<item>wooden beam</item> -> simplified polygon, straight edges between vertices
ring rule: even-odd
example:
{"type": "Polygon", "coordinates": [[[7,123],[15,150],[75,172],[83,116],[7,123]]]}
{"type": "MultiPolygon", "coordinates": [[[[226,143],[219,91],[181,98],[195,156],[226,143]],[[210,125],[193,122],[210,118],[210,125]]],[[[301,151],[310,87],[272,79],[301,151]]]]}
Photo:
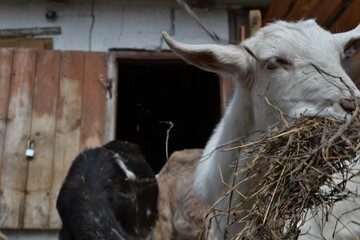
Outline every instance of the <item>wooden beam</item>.
{"type": "Polygon", "coordinates": [[[292,0],[273,0],[270,7],[264,20],[264,24],[266,24],[272,22],[276,20],[283,19],[290,10],[292,6],[294,1],[292,0]]]}
{"type": "Polygon", "coordinates": [[[110,49],[110,53],[116,57],[114,58],[118,58],[132,60],[144,59],[153,60],[161,60],[168,61],[173,60],[178,61],[182,61],[180,57],[176,55],[171,51],[160,51],[162,52],[154,51],[136,51],[119,49],[112,48],[114,49],[110,49]]]}
{"type": "Polygon", "coordinates": [[[351,3],[341,15],[335,23],[330,27],[330,31],[334,33],[339,32],[343,32],[348,31],[356,27],[360,22],[360,0],[353,0],[351,3]]]}
{"type": "Polygon", "coordinates": [[[0,39],[0,48],[29,48],[41,50],[46,49],[52,49],[53,47],[53,40],[50,38],[10,38],[12,39],[6,38],[8,39],[0,39]]]}
{"type": "Polygon", "coordinates": [[[344,0],[334,0],[330,1],[323,1],[321,5],[320,3],[319,6],[313,10],[310,17],[315,17],[318,24],[326,27],[335,18],[337,14],[344,2],[344,0]]]}
{"type": "Polygon", "coordinates": [[[319,5],[320,1],[318,0],[297,0],[291,9],[289,13],[285,16],[285,20],[290,21],[297,21],[297,20],[310,18],[312,17],[311,14],[315,8],[319,5]]]}
{"type": "Polygon", "coordinates": [[[12,38],[31,37],[37,36],[52,35],[57,35],[61,34],[61,28],[59,27],[40,27],[38,28],[29,28],[9,29],[0,29],[0,38],[12,38]]]}

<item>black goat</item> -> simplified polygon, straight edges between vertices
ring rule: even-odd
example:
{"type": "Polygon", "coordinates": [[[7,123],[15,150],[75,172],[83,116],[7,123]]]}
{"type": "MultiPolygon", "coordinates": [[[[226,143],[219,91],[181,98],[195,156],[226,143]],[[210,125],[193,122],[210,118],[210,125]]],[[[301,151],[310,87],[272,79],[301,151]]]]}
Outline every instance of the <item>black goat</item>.
{"type": "Polygon", "coordinates": [[[62,221],[62,227],[59,234],[60,240],[130,240],[149,239],[152,235],[158,213],[157,207],[158,193],[158,187],[155,175],[135,144],[114,140],[101,147],[85,150],[76,157],[60,190],[57,202],[57,209],[62,221]]]}

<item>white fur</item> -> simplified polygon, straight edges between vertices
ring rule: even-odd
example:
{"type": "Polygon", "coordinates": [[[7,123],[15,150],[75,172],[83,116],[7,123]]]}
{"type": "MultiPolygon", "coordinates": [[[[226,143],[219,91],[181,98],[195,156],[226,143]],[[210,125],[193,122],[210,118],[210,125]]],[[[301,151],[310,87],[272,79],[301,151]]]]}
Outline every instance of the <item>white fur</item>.
{"type": "MultiPolygon", "coordinates": [[[[342,120],[350,116],[341,106],[340,99],[350,99],[354,96],[359,97],[360,93],[341,66],[341,59],[344,47],[349,40],[360,38],[360,26],[352,31],[341,34],[331,34],[320,27],[312,20],[294,23],[279,21],[262,28],[251,38],[245,41],[239,46],[201,45],[192,45],[184,44],[174,41],[165,32],[164,37],[173,51],[191,63],[209,71],[228,74],[232,77],[234,93],[224,116],[214,131],[206,146],[201,160],[197,168],[194,188],[201,198],[210,204],[214,204],[233,181],[233,168],[228,166],[238,158],[237,154],[242,154],[246,158],[244,153],[233,151],[224,152],[223,149],[231,146],[230,142],[242,137],[244,143],[257,137],[259,131],[264,131],[273,124],[279,122],[278,115],[275,109],[267,103],[266,98],[273,105],[279,108],[287,117],[295,118],[301,115],[310,116],[317,116],[342,120]],[[288,63],[276,63],[275,58],[285,59],[288,63]],[[259,61],[246,51],[245,47],[252,51],[259,61]],[[267,66],[271,67],[275,62],[276,69],[267,69],[267,66]],[[324,72],[319,72],[319,68],[324,72]]],[[[317,227],[322,219],[319,213],[317,217],[312,219],[301,229],[303,234],[310,229],[310,234],[300,236],[301,239],[331,239],[335,228],[336,217],[331,217],[324,227],[317,227]]],[[[338,223],[336,230],[336,238],[355,239],[354,232],[360,240],[360,210],[342,216],[341,221],[348,224],[348,230],[338,223]]],[[[340,216],[347,211],[360,206],[360,197],[355,197],[335,204],[333,215],[340,216]]],[[[212,220],[213,226],[217,230],[218,239],[224,239],[223,231],[228,219],[221,215],[212,220]]],[[[233,224],[229,230],[228,238],[241,231],[243,224],[233,224]]],[[[355,193],[360,185],[360,176],[346,186],[355,193]]],[[[245,193],[251,183],[244,181],[238,188],[238,192],[245,193]]],[[[224,198],[216,207],[222,209],[227,209],[230,199],[224,198]]],[[[246,160],[239,162],[240,167],[246,165],[246,160]]],[[[240,173],[236,179],[245,178],[240,173]]]]}
{"type": "Polygon", "coordinates": [[[127,167],[123,161],[118,153],[115,153],[114,156],[116,162],[123,171],[125,174],[127,178],[127,179],[131,180],[135,180],[136,179],[136,175],[128,168],[127,167]]]}

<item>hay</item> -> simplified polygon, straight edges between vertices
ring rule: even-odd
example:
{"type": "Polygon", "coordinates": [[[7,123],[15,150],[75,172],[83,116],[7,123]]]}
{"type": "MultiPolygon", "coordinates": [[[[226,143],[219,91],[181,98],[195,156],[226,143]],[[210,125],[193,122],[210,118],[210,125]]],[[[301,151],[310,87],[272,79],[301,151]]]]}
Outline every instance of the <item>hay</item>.
{"type": "MultiPolygon", "coordinates": [[[[244,194],[243,201],[232,207],[227,214],[233,216],[236,221],[244,224],[245,228],[237,235],[238,239],[297,239],[299,235],[299,227],[303,225],[311,213],[310,208],[317,211],[321,211],[326,218],[331,212],[332,206],[338,201],[343,200],[353,194],[346,187],[346,183],[352,179],[355,175],[359,175],[359,169],[352,168],[358,160],[357,153],[360,147],[359,138],[360,121],[357,115],[345,123],[337,122],[329,119],[309,118],[301,118],[281,129],[273,129],[261,137],[258,141],[237,147],[247,152],[251,159],[246,169],[237,170],[245,172],[249,181],[253,183],[252,187],[244,194]],[[252,209],[240,219],[236,216],[244,209],[243,204],[254,202],[252,209]]],[[[234,182],[233,190],[226,193],[235,195],[238,182],[234,182]]]]}

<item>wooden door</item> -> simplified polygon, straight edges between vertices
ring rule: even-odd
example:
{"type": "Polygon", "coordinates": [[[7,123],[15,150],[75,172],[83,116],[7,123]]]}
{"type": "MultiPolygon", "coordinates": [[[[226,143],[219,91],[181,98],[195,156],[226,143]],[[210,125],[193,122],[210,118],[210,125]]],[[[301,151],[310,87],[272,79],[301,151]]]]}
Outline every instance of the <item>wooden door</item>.
{"type": "Polygon", "coordinates": [[[84,148],[101,145],[105,140],[106,89],[101,80],[106,74],[106,53],[66,52],[43,50],[19,49],[0,49],[0,228],[17,229],[55,229],[60,227],[61,223],[55,207],[58,192],[74,157],[84,148]],[[35,158],[26,158],[25,153],[29,139],[34,141],[35,151],[35,158]]]}

